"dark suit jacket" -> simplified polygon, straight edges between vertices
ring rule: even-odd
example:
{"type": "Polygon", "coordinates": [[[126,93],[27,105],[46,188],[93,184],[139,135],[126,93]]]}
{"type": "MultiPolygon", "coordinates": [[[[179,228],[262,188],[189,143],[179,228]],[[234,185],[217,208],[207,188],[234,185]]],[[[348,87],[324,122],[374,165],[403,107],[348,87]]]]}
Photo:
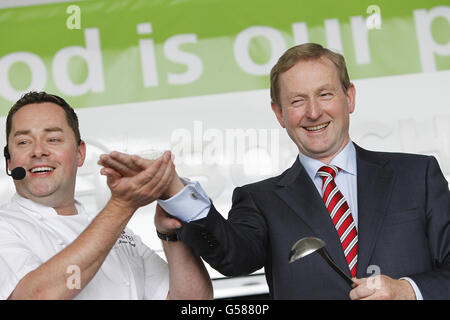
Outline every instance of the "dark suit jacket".
{"type": "MultiPolygon", "coordinates": [[[[184,224],[179,233],[180,238],[215,269],[227,276],[236,276],[248,274],[264,266],[271,297],[275,299],[349,299],[350,286],[334,272],[316,252],[293,263],[288,263],[288,255],[293,244],[302,237],[318,237],[325,241],[327,252],[338,265],[350,275],[338,236],[320,195],[305,170],[297,159],[292,167],[277,177],[234,189],[233,204],[227,220],[212,206],[206,218],[184,224]]],[[[357,163],[358,219],[358,254],[357,277],[369,277],[374,271],[368,266],[377,266],[382,274],[395,278],[407,276],[413,279],[420,289],[424,299],[450,299],[450,206],[448,185],[434,157],[408,154],[372,152],[356,146],[357,163]]]]}

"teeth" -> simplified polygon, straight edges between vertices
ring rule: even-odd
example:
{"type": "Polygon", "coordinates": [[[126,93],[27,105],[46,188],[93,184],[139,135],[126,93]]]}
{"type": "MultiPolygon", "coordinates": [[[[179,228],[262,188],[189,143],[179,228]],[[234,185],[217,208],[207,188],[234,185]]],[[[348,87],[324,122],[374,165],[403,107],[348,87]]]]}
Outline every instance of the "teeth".
{"type": "Polygon", "coordinates": [[[312,127],[305,127],[306,130],[311,131],[315,131],[319,130],[328,126],[329,122],[321,125],[320,125],[312,127]]]}
{"type": "Polygon", "coordinates": [[[54,168],[48,167],[37,167],[30,170],[33,174],[34,173],[49,172],[54,170],[54,168]]]}

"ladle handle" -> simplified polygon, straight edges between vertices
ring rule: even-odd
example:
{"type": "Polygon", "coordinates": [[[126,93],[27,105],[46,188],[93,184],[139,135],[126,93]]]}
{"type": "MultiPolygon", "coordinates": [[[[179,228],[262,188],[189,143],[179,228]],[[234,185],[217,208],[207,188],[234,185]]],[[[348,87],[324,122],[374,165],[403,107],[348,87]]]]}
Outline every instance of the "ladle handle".
{"type": "Polygon", "coordinates": [[[327,253],[324,248],[321,248],[316,251],[322,256],[322,258],[339,274],[352,288],[354,284],[354,283],[350,277],[339,268],[327,253]]]}

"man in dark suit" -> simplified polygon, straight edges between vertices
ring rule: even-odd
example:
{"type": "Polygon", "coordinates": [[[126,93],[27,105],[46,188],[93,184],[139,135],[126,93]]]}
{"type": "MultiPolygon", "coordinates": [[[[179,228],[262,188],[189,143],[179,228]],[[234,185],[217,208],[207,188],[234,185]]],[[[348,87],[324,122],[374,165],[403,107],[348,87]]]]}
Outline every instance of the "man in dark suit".
{"type": "MultiPolygon", "coordinates": [[[[264,266],[271,297],[277,299],[393,299],[450,299],[450,205],[448,184],[434,158],[420,155],[374,152],[362,149],[351,141],[349,135],[349,116],[355,109],[355,88],[349,80],[343,56],[312,43],[297,46],[286,51],[273,68],[271,74],[271,88],[272,108],[279,122],[299,149],[299,155],[292,166],[279,176],[234,189],[233,204],[227,220],[219,213],[198,184],[174,179],[175,190],[181,190],[173,198],[157,201],[168,213],[182,221],[164,216],[161,210],[157,210],[157,219],[165,223],[165,232],[174,233],[214,268],[229,277],[248,274],[264,266]],[[354,279],[353,289],[334,272],[319,255],[314,254],[290,264],[288,258],[291,246],[302,237],[318,237],[325,241],[327,251],[338,266],[354,279]],[[380,274],[375,278],[369,277],[375,270],[380,274]]],[[[137,171],[144,167],[139,168],[131,157],[116,153],[100,164],[122,170],[137,171]]]]}

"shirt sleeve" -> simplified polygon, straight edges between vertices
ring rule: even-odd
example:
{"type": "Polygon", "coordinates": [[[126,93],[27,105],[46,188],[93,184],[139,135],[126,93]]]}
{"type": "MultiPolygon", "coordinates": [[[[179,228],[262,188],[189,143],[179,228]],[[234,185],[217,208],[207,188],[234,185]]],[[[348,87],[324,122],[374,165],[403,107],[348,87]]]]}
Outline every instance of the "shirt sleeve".
{"type": "Polygon", "coordinates": [[[205,191],[204,191],[199,182],[193,181],[186,179],[181,179],[185,186],[182,190],[172,197],[166,200],[158,200],[158,204],[169,214],[185,222],[188,222],[201,219],[207,216],[211,206],[211,202],[205,191]]]}
{"type": "Polygon", "coordinates": [[[11,227],[5,222],[0,220],[0,299],[4,300],[8,298],[14,290],[18,283],[26,274],[40,266],[42,262],[18,236],[14,234],[11,227]]]}
{"type": "Polygon", "coordinates": [[[411,278],[407,277],[403,277],[398,280],[404,280],[408,281],[411,285],[414,291],[416,296],[416,300],[423,300],[423,297],[420,290],[416,284],[411,278]]]}

